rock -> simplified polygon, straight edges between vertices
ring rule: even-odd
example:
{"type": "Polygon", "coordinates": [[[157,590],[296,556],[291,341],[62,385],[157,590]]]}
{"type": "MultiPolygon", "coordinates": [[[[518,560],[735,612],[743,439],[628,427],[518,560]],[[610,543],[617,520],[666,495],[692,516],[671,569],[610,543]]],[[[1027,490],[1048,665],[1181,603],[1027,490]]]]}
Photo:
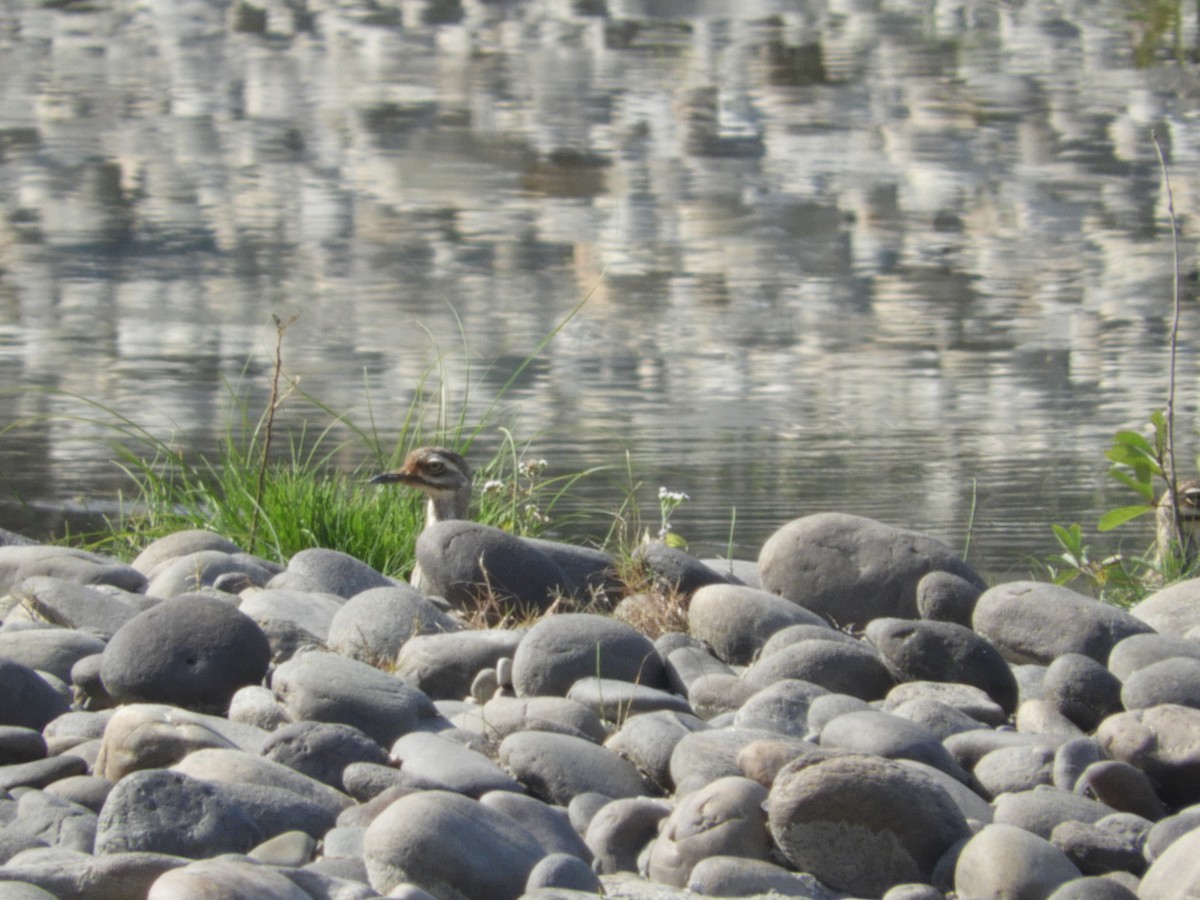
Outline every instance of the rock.
{"type": "Polygon", "coordinates": [[[1073,820],[1091,824],[1112,813],[1112,809],[1096,801],[1049,786],[1043,786],[1017,793],[1002,794],[993,802],[995,823],[1014,825],[1048,840],[1055,826],[1064,821],[1073,820]]]}
{"type": "Polygon", "coordinates": [[[127,621],[141,611],[135,595],[105,587],[90,587],[59,578],[37,576],[27,579],[15,588],[14,595],[38,617],[57,626],[68,629],[80,629],[107,640],[127,621]]]}
{"type": "Polygon", "coordinates": [[[682,799],[668,817],[650,853],[648,867],[649,878],[656,882],[685,888],[696,864],[705,858],[716,855],[745,857],[765,860],[770,846],[763,805],[768,791],[761,785],[746,778],[734,776],[718,779],[682,799]]]}
{"type": "Polygon", "coordinates": [[[270,564],[243,553],[232,554],[216,550],[201,550],[172,560],[157,569],[145,591],[151,596],[168,599],[214,587],[218,579],[236,577],[237,582],[262,587],[270,581],[276,570],[270,564]]]}
{"type": "Polygon", "coordinates": [[[271,647],[261,629],[247,617],[225,603],[202,596],[185,596],[165,601],[135,616],[119,629],[103,650],[100,672],[106,691],[119,702],[160,702],[191,709],[224,711],[237,688],[260,682],[268,668],[271,647]]]}
{"type": "Polygon", "coordinates": [[[45,737],[37,730],[25,727],[0,725],[0,766],[26,762],[43,758],[47,755],[47,745],[45,737]]]}
{"type": "Polygon", "coordinates": [[[646,797],[617,798],[603,805],[591,818],[584,835],[585,841],[593,858],[593,868],[600,874],[612,874],[618,872],[638,872],[638,859],[645,848],[656,835],[662,822],[671,811],[667,802],[646,797]]]}
{"type": "Polygon", "coordinates": [[[1139,876],[1147,865],[1138,839],[1098,825],[1068,820],[1054,826],[1050,839],[1084,875],[1099,875],[1114,871],[1126,871],[1139,876]]]}
{"type": "Polygon", "coordinates": [[[281,764],[244,751],[221,749],[204,749],[192,753],[171,767],[172,770],[202,781],[218,785],[247,785],[281,789],[318,805],[331,815],[336,816],[352,803],[350,798],[333,788],[281,764]]]}
{"type": "Polygon", "coordinates": [[[1016,709],[1018,698],[1017,683],[1007,663],[995,647],[966,627],[953,623],[887,618],[871,621],[866,627],[866,638],[878,651],[884,662],[899,681],[930,681],[968,684],[981,689],[1008,714],[1016,709]]]}
{"type": "Polygon", "coordinates": [[[345,601],[341,598],[331,594],[315,593],[276,589],[251,589],[242,594],[238,609],[258,624],[266,632],[279,627],[279,623],[298,627],[306,634],[311,635],[323,643],[327,637],[332,620],[345,601]]]}
{"type": "Polygon", "coordinates": [[[1200,710],[1176,705],[1162,705],[1114,715],[1103,721],[1096,731],[1096,739],[1110,758],[1136,766],[1159,786],[1159,795],[1168,806],[1179,807],[1200,801],[1200,710]]]}
{"type": "Polygon", "coordinates": [[[11,660],[0,658],[0,725],[23,727],[40,731],[51,721],[68,710],[67,701],[49,684],[32,669],[11,660]]]}
{"type": "Polygon", "coordinates": [[[1164,635],[1182,636],[1200,623],[1200,579],[1192,578],[1168,586],[1144,599],[1130,610],[1132,616],[1148,625],[1151,629],[1164,635]]]}
{"type": "Polygon", "coordinates": [[[87,771],[87,761],[78,756],[70,754],[22,763],[0,766],[0,790],[5,791],[22,787],[33,788],[45,787],[63,778],[82,774],[87,771]]]}
{"type": "Polygon", "coordinates": [[[892,759],[909,759],[927,764],[964,783],[969,779],[967,775],[934,734],[917,724],[890,714],[874,710],[847,713],[828,722],[820,733],[820,747],[852,751],[892,759]]]}
{"type": "Polygon", "coordinates": [[[1108,658],[1107,665],[1111,673],[1123,682],[1137,671],[1156,662],[1177,657],[1200,659],[1200,643],[1182,638],[1163,634],[1137,634],[1120,641],[1113,649],[1108,658]]]}
{"type": "Polygon", "coordinates": [[[607,731],[595,712],[576,702],[562,697],[529,697],[525,698],[495,697],[483,706],[479,720],[479,731],[492,741],[498,742],[513,733],[525,731],[542,731],[566,734],[599,743],[607,738],[607,731]]]}
{"type": "Polygon", "coordinates": [[[1144,772],[1126,763],[1109,760],[1100,760],[1089,765],[1083,772],[1075,786],[1076,791],[1084,796],[1092,798],[1117,811],[1135,814],[1151,822],[1161,819],[1166,813],[1165,807],[1158,797],[1153,784],[1144,772]]]}
{"type": "Polygon", "coordinates": [[[996,749],[1012,746],[1042,745],[1056,748],[1063,742],[1059,739],[1033,734],[1026,734],[1007,731],[973,730],[951,735],[942,742],[958,764],[968,771],[972,770],[984,755],[996,749]]]}
{"type": "Polygon", "coordinates": [[[791,521],[768,538],[759,554],[759,573],[764,590],[781,595],[818,614],[839,627],[861,627],[872,620],[884,617],[917,618],[916,587],[921,578],[932,571],[946,571],[982,588],[984,584],[981,578],[943,543],[925,535],[895,528],[867,518],[838,513],[820,513],[791,521]]]}
{"type": "Polygon", "coordinates": [[[918,613],[922,619],[952,623],[970,627],[975,604],[982,592],[982,587],[975,582],[949,572],[933,571],[922,577],[917,583],[916,598],[918,613]]]}
{"type": "Polygon", "coordinates": [[[144,575],[138,571],[101,555],[71,548],[36,544],[0,546],[0,596],[27,579],[41,575],[90,586],[109,585],[131,593],[141,593],[145,591],[147,583],[144,575]]]}
{"type": "Polygon", "coordinates": [[[26,847],[49,846],[88,853],[92,851],[96,835],[97,817],[93,811],[39,790],[29,790],[18,793],[16,817],[3,828],[4,844],[23,843],[26,847]]]}
{"type": "Polygon", "coordinates": [[[830,693],[813,698],[809,706],[807,720],[809,736],[816,739],[827,724],[839,716],[849,712],[876,709],[877,707],[859,698],[840,693],[830,693]]]}
{"type": "Polygon", "coordinates": [[[756,740],[742,747],[737,753],[736,764],[742,774],[765,787],[769,788],[780,771],[795,760],[802,758],[814,761],[835,755],[838,751],[824,750],[811,742],[792,737],[775,737],[770,739],[756,740]]]}
{"type": "Polygon", "coordinates": [[[265,742],[261,751],[262,757],[279,763],[345,793],[342,775],[346,767],[355,762],[368,762],[382,765],[388,762],[388,753],[377,743],[360,730],[346,724],[305,721],[286,725],[275,731],[265,742]]]}
{"type": "Polygon", "coordinates": [[[599,895],[604,891],[599,878],[586,862],[570,854],[556,853],[548,855],[538,862],[530,873],[526,886],[526,893],[543,888],[559,888],[599,895]]]}
{"type": "Polygon", "coordinates": [[[1139,900],[1176,900],[1180,898],[1200,896],[1200,829],[1193,829],[1176,840],[1152,863],[1142,878],[1137,893],[1139,900]]]}
{"type": "Polygon", "coordinates": [[[711,675],[735,675],[734,670],[703,647],[686,646],[673,649],[665,656],[665,668],[669,689],[677,693],[688,694],[693,683],[699,678],[711,675]]]}
{"type": "Polygon", "coordinates": [[[1083,773],[1091,764],[1108,758],[1098,742],[1088,736],[1067,740],[1056,748],[1053,772],[1053,785],[1063,790],[1074,791],[1083,773]]]}
{"type": "MultiPolygon", "coordinates": [[[[310,548],[297,552],[289,561],[285,574],[300,577],[310,590],[328,593],[347,599],[372,588],[394,586],[395,582],[358,560],[342,552],[321,548],[310,548]]],[[[271,587],[287,587],[287,581],[283,580],[281,584],[267,583],[271,587]]]]}
{"type": "Polygon", "coordinates": [[[1013,825],[991,824],[984,827],[967,842],[958,857],[953,884],[958,895],[965,898],[1046,897],[1058,887],[1082,875],[1064,853],[1047,840],[1013,825]]]}
{"type": "Polygon", "coordinates": [[[530,537],[523,539],[526,543],[545,554],[564,572],[569,582],[577,586],[581,599],[602,601],[608,598],[619,598],[623,587],[617,575],[617,560],[606,552],[589,547],[530,537]]]}
{"type": "Polygon", "coordinates": [[[734,727],[765,730],[802,738],[808,733],[807,717],[809,706],[815,698],[830,693],[824,688],[805,681],[785,679],[775,682],[752,696],[739,708],[734,718],[734,727]]]}
{"type": "Polygon", "coordinates": [[[495,667],[501,659],[511,658],[524,637],[521,633],[497,629],[483,631],[462,631],[414,636],[404,643],[396,660],[396,674],[435,699],[461,699],[470,695],[471,684],[481,670],[495,667]]]}
{"type": "Polygon", "coordinates": [[[216,533],[199,529],[189,529],[171,533],[148,544],[131,563],[132,567],[142,573],[148,578],[154,578],[162,568],[179,558],[203,551],[215,551],[231,555],[242,552],[240,547],[216,533]]]}
{"type": "Polygon", "coordinates": [[[210,779],[224,796],[241,807],[260,829],[264,841],[291,831],[301,831],[315,839],[320,838],[335,826],[337,817],[331,804],[323,802],[323,798],[315,794],[303,795],[296,791],[274,785],[232,780],[210,779]]]}
{"type": "Polygon", "coordinates": [[[543,618],[526,633],[517,648],[513,660],[513,681],[517,696],[564,695],[579,678],[594,676],[623,680],[655,688],[667,687],[662,663],[650,640],[627,624],[597,615],[575,613],[543,618]]]}
{"type": "Polygon", "coordinates": [[[759,740],[775,740],[781,736],[772,732],[754,729],[719,728],[697,731],[683,736],[676,744],[671,756],[669,766],[671,782],[676,788],[676,797],[682,797],[687,793],[688,785],[692,789],[709,783],[721,777],[742,775],[742,771],[738,763],[739,754],[747,745],[759,740]]]}
{"type": "Polygon", "coordinates": [[[444,597],[452,606],[461,609],[472,609],[485,601],[501,609],[536,613],[548,609],[558,596],[572,596],[578,592],[578,587],[555,561],[537,547],[500,529],[462,520],[447,520],[432,524],[419,535],[416,546],[417,559],[427,592],[444,597]]]}
{"type": "Polygon", "coordinates": [[[99,816],[95,845],[96,855],[133,852],[155,852],[190,858],[200,858],[226,853],[244,853],[263,839],[259,828],[239,805],[229,800],[214,786],[177,772],[157,769],[132,773],[119,781],[108,796],[99,816]]]}
{"type": "MultiPolygon", "coordinates": [[[[236,726],[229,726],[218,719],[160,704],[130,704],[118,710],[109,718],[105,727],[95,767],[96,773],[115,782],[134,771],[169,766],[195,751],[204,748],[234,748],[238,746],[235,740],[236,726]]],[[[252,747],[256,753],[261,743],[255,743],[252,747]]]]}
{"type": "Polygon", "coordinates": [[[45,793],[84,807],[98,814],[107,796],[113,786],[113,782],[97,776],[87,775],[79,775],[58,779],[46,787],[45,793]]]}
{"type": "Polygon", "coordinates": [[[248,900],[312,900],[311,896],[282,873],[272,868],[233,858],[200,860],[164,873],[153,883],[146,900],[181,900],[185,898],[244,898],[248,900]]]}
{"type": "Polygon", "coordinates": [[[690,633],[707,644],[721,660],[731,664],[744,665],[751,663],[771,636],[787,626],[805,624],[827,627],[825,621],[819,616],[782,597],[761,590],[728,584],[713,584],[698,588],[691,598],[687,613],[690,633]]]}
{"type": "Polygon", "coordinates": [[[1022,701],[1014,718],[1014,723],[1018,731],[1067,740],[1083,736],[1083,730],[1059,711],[1053,703],[1045,699],[1033,699],[1022,701]]]}
{"type": "Polygon", "coordinates": [[[527,795],[509,790],[485,792],[479,799],[482,805],[503,813],[521,825],[530,832],[547,853],[571,855],[588,865],[592,859],[592,854],[581,834],[572,827],[569,817],[563,807],[549,805],[527,795]]]}
{"type": "Polygon", "coordinates": [[[1144,854],[1148,862],[1152,863],[1162,856],[1166,849],[1179,838],[1191,831],[1200,827],[1200,805],[1195,805],[1184,809],[1155,823],[1148,832],[1144,846],[1144,854]]]}
{"type": "Polygon", "coordinates": [[[39,886],[60,900],[124,900],[146,896],[153,882],[164,872],[185,864],[187,860],[179,857],[155,853],[122,853],[109,856],[99,856],[54,848],[30,849],[11,859],[3,868],[3,878],[39,886]]]}
{"type": "Polygon", "coordinates": [[[435,896],[461,898],[465,900],[515,900],[522,895],[531,871],[546,853],[531,834],[507,816],[459,794],[439,791],[425,791],[399,798],[385,810],[367,827],[363,855],[372,887],[383,894],[408,881],[435,896]]]}
{"type": "Polygon", "coordinates": [[[1112,878],[1104,877],[1083,877],[1064,883],[1050,894],[1048,900],[1137,900],[1137,893],[1112,878]]]}
{"type": "Polygon", "coordinates": [[[649,571],[656,589],[664,593],[689,597],[705,586],[728,583],[728,579],[685,551],[667,545],[660,541],[651,541],[638,546],[633,555],[633,561],[649,571]]]}
{"type": "Polygon", "coordinates": [[[692,870],[686,889],[694,893],[714,897],[745,897],[762,894],[776,895],[803,900],[835,900],[842,895],[829,890],[809,874],[793,872],[764,860],[725,856],[714,856],[699,861],[692,870]]]}
{"type": "Polygon", "coordinates": [[[684,735],[709,727],[695,715],[664,710],[630,716],[616,733],[604,743],[608,749],[633,763],[642,775],[665,794],[670,784],[670,758],[676,744],[684,735]]]}
{"type": "Polygon", "coordinates": [[[971,834],[965,818],[945,791],[929,778],[898,763],[869,756],[850,754],[809,763],[799,762],[780,771],[766,801],[770,829],[779,850],[791,865],[814,876],[829,887],[861,896],[879,896],[893,885],[908,882],[928,882],[939,859],[954,844],[971,834]]]}
{"type": "MultiPolygon", "coordinates": [[[[895,690],[892,690],[880,709],[925,727],[941,740],[951,735],[964,731],[981,729],[987,727],[984,723],[955,707],[934,698],[917,696],[894,705],[890,702],[895,690]]],[[[999,713],[999,706],[994,706],[995,710],[999,713]]]]}
{"type": "Polygon", "coordinates": [[[1119,705],[1130,711],[1168,704],[1172,704],[1200,709],[1200,660],[1186,657],[1174,657],[1147,665],[1130,675],[1119,689],[1119,705]]]}
{"type": "Polygon", "coordinates": [[[762,659],[748,670],[745,677],[748,682],[761,688],[785,678],[811,682],[832,692],[849,694],[864,700],[876,700],[885,696],[894,683],[893,677],[876,653],[866,645],[853,645],[831,640],[807,640],[783,648],[762,659]]]}
{"type": "Polygon", "coordinates": [[[650,789],[632,764],[600,746],[581,738],[546,732],[519,732],[504,738],[499,747],[499,761],[536,796],[548,802],[565,805],[577,794],[593,791],[615,798],[650,794],[650,789]]]}
{"type": "Polygon", "coordinates": [[[976,781],[988,798],[994,798],[1002,794],[1032,790],[1036,786],[1053,784],[1053,772],[1055,752],[1052,748],[1039,745],[1000,748],[985,754],[974,767],[973,773],[976,781]]]}
{"type": "Polygon", "coordinates": [[[440,735],[420,732],[413,732],[400,737],[392,747],[392,755],[399,763],[404,774],[433,789],[449,790],[478,798],[489,792],[498,791],[522,793],[523,788],[512,776],[485,755],[440,735]]]}
{"type": "Polygon", "coordinates": [[[378,666],[395,661],[402,646],[414,636],[455,632],[462,626],[408,584],[368,589],[350,598],[334,614],[329,626],[328,646],[333,651],[368,664],[378,666]]]}
{"type": "Polygon", "coordinates": [[[697,678],[689,685],[688,700],[697,716],[706,721],[713,720],[722,715],[733,714],[762,689],[758,686],[732,673],[724,674],[703,675],[697,678]]]}
{"type": "Polygon", "coordinates": [[[314,651],[297,656],[277,668],[271,679],[272,689],[280,696],[289,715],[296,721],[308,720],[346,724],[358,728],[382,746],[390,746],[400,735],[419,729],[438,715],[432,702],[426,695],[399,678],[387,674],[362,663],[330,653],[314,651]]]}
{"type": "Polygon", "coordinates": [[[239,689],[231,699],[228,714],[229,721],[252,726],[268,732],[276,730],[292,721],[283,705],[270,689],[257,685],[250,685],[239,689]]]}
{"type": "Polygon", "coordinates": [[[567,693],[567,698],[591,709],[602,719],[612,722],[622,722],[630,716],[658,710],[689,714],[693,712],[691,705],[685,698],[661,690],[630,682],[605,678],[585,677],[576,682],[567,693]]]}
{"type": "Polygon", "coordinates": [[[1105,717],[1122,709],[1122,683],[1103,665],[1090,657],[1075,653],[1067,653],[1055,659],[1048,667],[1043,678],[1044,697],[1063,715],[1085,732],[1091,732],[1105,717]]]}
{"type": "Polygon", "coordinates": [[[1053,584],[1023,581],[1000,584],[984,592],[977,603],[973,617],[973,628],[979,635],[988,640],[1012,663],[1036,663],[1047,665],[1065,653],[1079,653],[1104,664],[1114,645],[1132,635],[1151,631],[1150,627],[1122,610],[1053,584]]]}

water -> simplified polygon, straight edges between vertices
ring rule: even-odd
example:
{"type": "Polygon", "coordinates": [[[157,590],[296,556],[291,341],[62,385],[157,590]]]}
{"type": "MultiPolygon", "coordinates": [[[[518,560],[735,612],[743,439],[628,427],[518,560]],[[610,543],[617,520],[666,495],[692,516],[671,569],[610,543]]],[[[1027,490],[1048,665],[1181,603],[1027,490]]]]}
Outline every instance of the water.
{"type": "MultiPolygon", "coordinates": [[[[778,524],[811,511],[844,510],[938,535],[995,577],[1021,577],[1051,549],[1050,522],[1094,523],[1101,511],[1131,499],[1105,477],[1104,451],[1117,428],[1138,427],[1165,399],[1173,266],[1169,211],[1152,133],[1168,161],[1181,234],[1182,320],[1177,403],[1181,457],[1190,473],[1197,402],[1196,221],[1200,184],[1196,8],[1181,5],[1175,32],[1153,33],[1145,3],[802,2],[220,3],[199,0],[47,4],[13,0],[0,10],[0,429],[0,526],[41,535],[84,511],[107,511],[128,483],[114,462],[112,414],[185,452],[210,452],[228,427],[231,389],[266,403],[277,317],[286,322],[285,373],[322,402],[391,435],[429,372],[479,415],[546,334],[584,303],[503,398],[505,423],[558,473],[607,464],[621,470],[587,480],[581,503],[614,510],[626,496],[625,455],[651,518],[659,484],[691,495],[672,521],[697,552],[752,554],[778,524]]],[[[283,407],[290,420],[328,421],[291,397],[283,407]]],[[[1149,533],[1132,527],[1125,546],[1139,550],[1149,533]]]]}

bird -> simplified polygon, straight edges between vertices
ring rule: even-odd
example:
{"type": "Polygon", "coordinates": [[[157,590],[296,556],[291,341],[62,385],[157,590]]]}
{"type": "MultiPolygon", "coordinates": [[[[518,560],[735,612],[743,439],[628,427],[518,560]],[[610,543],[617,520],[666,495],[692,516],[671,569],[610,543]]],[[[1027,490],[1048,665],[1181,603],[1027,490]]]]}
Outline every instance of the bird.
{"type": "Polygon", "coordinates": [[[440,521],[468,518],[472,492],[472,470],[465,458],[458,453],[444,447],[432,446],[411,450],[400,469],[383,472],[370,479],[371,484],[399,483],[420,491],[427,496],[425,529],[440,521]]]}
{"type": "Polygon", "coordinates": [[[1171,557],[1173,544],[1178,544],[1182,564],[1185,569],[1190,567],[1200,554],[1200,480],[1188,480],[1179,484],[1175,491],[1178,513],[1172,503],[1171,491],[1164,492],[1157,505],[1156,518],[1157,523],[1156,544],[1157,559],[1161,563],[1171,557]]]}

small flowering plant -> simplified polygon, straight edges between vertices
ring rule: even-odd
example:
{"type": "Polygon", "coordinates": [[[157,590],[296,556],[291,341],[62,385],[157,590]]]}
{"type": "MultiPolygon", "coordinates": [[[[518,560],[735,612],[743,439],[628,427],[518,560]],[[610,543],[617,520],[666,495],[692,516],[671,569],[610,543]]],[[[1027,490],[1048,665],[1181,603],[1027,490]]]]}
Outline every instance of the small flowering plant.
{"type": "Polygon", "coordinates": [[[670,546],[682,549],[687,547],[687,542],[683,537],[671,531],[670,524],[670,519],[673,513],[684,503],[691,499],[686,493],[668,490],[665,486],[660,486],[658,492],[661,521],[657,539],[670,546]]]}

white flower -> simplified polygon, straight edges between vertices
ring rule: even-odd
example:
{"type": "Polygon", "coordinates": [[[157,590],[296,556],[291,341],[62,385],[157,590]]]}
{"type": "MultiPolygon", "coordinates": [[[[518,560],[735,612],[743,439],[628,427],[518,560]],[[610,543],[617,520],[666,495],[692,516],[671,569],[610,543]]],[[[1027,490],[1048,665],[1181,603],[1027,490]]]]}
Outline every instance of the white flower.
{"type": "Polygon", "coordinates": [[[498,493],[504,490],[505,485],[503,481],[496,479],[491,479],[484,484],[482,489],[485,494],[498,493]]]}

